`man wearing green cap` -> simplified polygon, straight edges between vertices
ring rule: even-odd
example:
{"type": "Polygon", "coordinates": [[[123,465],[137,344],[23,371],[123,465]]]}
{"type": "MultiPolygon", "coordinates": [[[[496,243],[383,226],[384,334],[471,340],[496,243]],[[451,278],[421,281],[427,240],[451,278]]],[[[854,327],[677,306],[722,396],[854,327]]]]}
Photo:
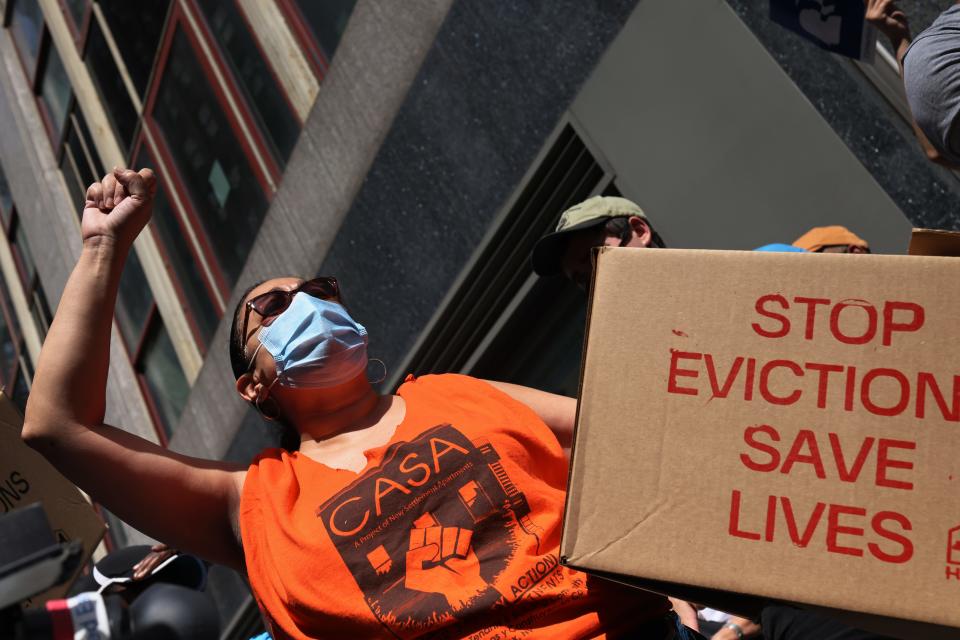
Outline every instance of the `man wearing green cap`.
{"type": "Polygon", "coordinates": [[[589,284],[593,269],[591,249],[602,246],[637,247],[665,247],[664,243],[641,208],[635,203],[622,197],[594,196],[566,210],[561,216],[555,231],[541,238],[533,249],[532,261],[534,270],[539,276],[564,275],[585,290],[589,284]]]}

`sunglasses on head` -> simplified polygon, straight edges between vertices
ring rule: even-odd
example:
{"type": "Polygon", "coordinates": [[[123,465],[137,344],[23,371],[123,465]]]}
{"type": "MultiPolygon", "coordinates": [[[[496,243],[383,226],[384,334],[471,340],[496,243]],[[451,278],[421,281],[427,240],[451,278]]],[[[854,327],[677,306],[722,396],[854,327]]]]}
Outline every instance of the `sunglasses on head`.
{"type": "Polygon", "coordinates": [[[339,299],[339,286],[337,280],[333,277],[318,277],[304,282],[292,290],[272,290],[256,296],[245,303],[245,309],[241,335],[245,345],[248,338],[247,331],[250,312],[255,310],[263,319],[262,325],[268,325],[270,320],[281,314],[289,307],[294,296],[301,292],[316,298],[326,300],[334,300],[339,299]]]}

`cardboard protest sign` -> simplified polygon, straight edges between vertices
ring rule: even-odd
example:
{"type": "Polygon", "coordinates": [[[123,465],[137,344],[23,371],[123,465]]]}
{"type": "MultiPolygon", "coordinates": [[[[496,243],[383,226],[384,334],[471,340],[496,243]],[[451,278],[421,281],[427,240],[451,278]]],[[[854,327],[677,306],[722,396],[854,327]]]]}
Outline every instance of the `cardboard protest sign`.
{"type": "Polygon", "coordinates": [[[873,59],[876,43],[876,31],[865,19],[865,3],[861,0],[770,0],[770,18],[774,22],[829,51],[852,58],[869,62],[873,59]]]}
{"type": "MultiPolygon", "coordinates": [[[[8,397],[0,393],[0,514],[37,502],[42,504],[58,542],[82,540],[85,560],[89,558],[100,541],[105,531],[103,522],[80,491],[47,462],[41,455],[34,451],[22,441],[20,436],[23,420],[17,408],[8,397]]],[[[29,600],[29,606],[37,606],[49,599],[64,597],[69,586],[68,582],[29,600]]]]}
{"type": "MultiPolygon", "coordinates": [[[[915,637],[918,623],[960,628],[960,608],[944,605],[960,596],[960,349],[960,262],[953,258],[667,250],[603,249],[599,255],[589,317],[576,436],[561,553],[568,565],[667,591],[678,585],[696,585],[709,605],[714,595],[735,593],[908,621],[906,637],[915,637]]],[[[938,637],[925,628],[922,638],[938,637]]],[[[940,637],[957,637],[955,628],[940,637]]]]}

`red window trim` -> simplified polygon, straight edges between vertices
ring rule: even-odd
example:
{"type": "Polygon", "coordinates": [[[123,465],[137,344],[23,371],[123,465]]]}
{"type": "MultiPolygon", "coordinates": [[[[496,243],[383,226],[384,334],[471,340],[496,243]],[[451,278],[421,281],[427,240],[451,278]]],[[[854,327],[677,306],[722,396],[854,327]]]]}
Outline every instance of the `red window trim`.
{"type": "Polygon", "coordinates": [[[308,53],[306,57],[318,80],[322,82],[329,68],[329,61],[315,37],[300,10],[292,0],[276,0],[276,4],[280,9],[299,44],[308,53]]]}
{"type": "Polygon", "coordinates": [[[131,362],[135,364],[140,360],[148,331],[151,327],[155,315],[158,311],[155,299],[152,299],[145,319],[139,335],[136,340],[136,344],[132,345],[131,358],[131,362]]]}
{"type": "MultiPolygon", "coordinates": [[[[301,118],[274,66],[262,46],[260,40],[256,35],[257,30],[237,0],[233,0],[234,5],[238,13],[245,24],[257,48],[277,86],[280,90],[281,94],[289,108],[291,113],[297,120],[302,130],[305,123],[305,119],[301,118]]],[[[215,37],[211,38],[215,41],[215,37]]]]}
{"type": "MultiPolygon", "coordinates": [[[[281,174],[257,124],[248,109],[240,109],[242,121],[238,120],[218,82],[210,60],[202,54],[200,35],[194,32],[184,11],[185,4],[176,1],[172,7],[158,53],[151,84],[144,104],[142,121],[156,125],[153,113],[160,87],[168,64],[174,38],[180,27],[185,35],[202,72],[243,151],[249,165],[264,193],[268,203],[273,199],[273,189],[270,183],[277,184],[281,174]],[[257,152],[263,158],[271,175],[267,177],[256,158],[257,152]],[[251,132],[254,139],[252,145],[243,132],[243,125],[251,132]]],[[[239,92],[229,68],[221,57],[216,42],[204,41],[213,54],[215,63],[222,70],[234,103],[246,105],[246,101],[239,92]]],[[[204,24],[203,16],[196,13],[193,16],[198,24],[204,24]]],[[[160,134],[159,125],[151,129],[160,134]]]]}
{"type": "MultiPolygon", "coordinates": [[[[190,224],[197,237],[204,255],[209,257],[208,263],[214,279],[223,299],[229,298],[231,287],[226,276],[218,262],[208,235],[200,219],[198,208],[174,159],[169,144],[153,114],[163,76],[168,64],[173,41],[178,29],[182,29],[219,106],[225,115],[228,123],[243,152],[244,156],[260,187],[269,206],[274,194],[266,177],[262,171],[251,146],[214,76],[211,61],[201,54],[198,37],[193,31],[180,3],[175,3],[172,7],[161,43],[144,107],[141,127],[148,128],[154,143],[149,147],[169,168],[167,180],[180,196],[190,224]]],[[[237,104],[246,106],[247,102],[240,96],[228,67],[224,67],[224,62],[221,58],[217,64],[222,67],[233,97],[237,104]]],[[[247,111],[244,121],[250,131],[263,141],[258,125],[253,121],[252,113],[245,109],[240,110],[247,111]]],[[[272,163],[279,177],[279,171],[272,154],[265,145],[258,149],[268,164],[272,163]]],[[[218,47],[212,46],[211,51],[218,52],[218,47]]],[[[200,14],[198,24],[204,20],[200,14]]]]}
{"type": "MultiPolygon", "coordinates": [[[[0,203],[0,227],[6,235],[8,224],[15,212],[16,206],[11,193],[8,193],[10,199],[10,205],[9,210],[5,210],[0,203]]],[[[8,184],[8,192],[9,192],[9,182],[8,184]]]]}
{"type": "MultiPolygon", "coordinates": [[[[228,298],[231,292],[225,275],[217,260],[213,247],[200,219],[198,212],[181,173],[180,169],[175,162],[169,147],[156,122],[152,119],[144,121],[144,126],[148,128],[154,140],[155,145],[148,145],[148,150],[154,152],[155,157],[159,157],[168,169],[165,181],[179,195],[189,222],[197,238],[204,256],[208,257],[207,263],[215,280],[214,286],[218,287],[223,299],[228,298]]],[[[199,260],[199,256],[190,242],[188,244],[195,258],[199,260]]]]}
{"type": "MultiPolygon", "coordinates": [[[[195,54],[200,58],[200,39],[207,46],[216,65],[221,71],[234,103],[243,107],[239,109],[241,119],[253,138],[253,145],[244,146],[253,161],[252,151],[256,150],[263,157],[273,185],[279,184],[282,172],[267,139],[267,133],[261,129],[254,114],[255,110],[248,100],[226,57],[201,11],[192,0],[182,0],[177,6],[191,12],[198,28],[196,33],[190,33],[193,37],[191,44],[195,54]]],[[[232,114],[226,101],[221,99],[220,87],[212,76],[213,66],[206,60],[201,60],[201,64],[224,112],[230,119],[232,114]]],[[[272,189],[268,181],[263,180],[264,190],[269,203],[272,189]]],[[[246,142],[239,127],[233,126],[239,140],[246,142]]],[[[260,173],[259,163],[251,162],[251,168],[260,173]]],[[[189,32],[189,21],[183,20],[189,32]]]]}
{"type": "MultiPolygon", "coordinates": [[[[36,60],[32,69],[28,68],[16,39],[11,35],[15,51],[20,64],[23,69],[28,81],[31,90],[36,91],[35,83],[37,71],[41,64],[45,41],[48,37],[48,30],[44,21],[41,28],[40,43],[37,52],[36,60]]],[[[7,4],[8,14],[4,21],[4,26],[9,29],[12,27],[12,2],[8,0],[7,4]]]]}
{"type": "Polygon", "coordinates": [[[7,222],[0,226],[3,231],[3,236],[12,254],[19,281],[26,299],[28,311],[38,314],[43,321],[44,326],[36,326],[42,338],[49,329],[49,325],[52,321],[52,317],[48,315],[49,310],[45,313],[37,299],[43,300],[40,284],[39,273],[34,263],[34,273],[32,278],[28,278],[24,259],[20,249],[17,245],[12,231],[15,224],[20,224],[18,212],[14,203],[11,209],[7,222]]]}
{"type": "MultiPolygon", "coordinates": [[[[138,369],[139,363],[133,363],[135,375],[154,427],[160,445],[166,449],[169,445],[169,439],[165,431],[163,419],[155,399],[144,374],[138,369]]],[[[176,425],[174,424],[170,426],[172,432],[176,425]]]]}
{"type": "MultiPolygon", "coordinates": [[[[198,321],[190,306],[185,292],[171,264],[172,261],[166,247],[154,225],[150,225],[150,230],[160,251],[163,262],[185,314],[194,340],[203,353],[210,347],[202,337],[198,321]]],[[[181,216],[177,214],[173,200],[168,196],[168,202],[176,218],[176,223],[185,238],[185,242],[196,264],[201,270],[201,280],[214,308],[219,310],[221,317],[225,310],[221,308],[214,287],[200,267],[202,260],[193,243],[189,241],[187,229],[181,216]]],[[[131,162],[145,152],[150,161],[146,166],[155,167],[157,154],[145,135],[141,134],[137,138],[131,162]]],[[[174,176],[166,176],[158,172],[159,187],[170,193],[175,186],[167,182],[174,176]]],[[[206,239],[202,232],[197,238],[203,243],[206,239]]],[[[170,159],[165,157],[164,162],[171,166],[170,159]]],[[[216,270],[212,264],[211,270],[216,276],[216,270]]],[[[205,245],[204,251],[210,250],[205,245]]],[[[183,194],[183,190],[176,193],[183,194]]]]}
{"type": "MultiPolygon", "coordinates": [[[[15,225],[21,224],[15,205],[11,209],[11,214],[5,227],[5,235],[13,256],[19,279],[29,303],[29,301],[33,294],[38,276],[35,264],[33,278],[28,277],[25,261],[19,248],[16,243],[16,239],[12,232],[15,225]]],[[[32,307],[32,301],[27,306],[32,307]]]]}
{"type": "Polygon", "coordinates": [[[70,97],[67,104],[66,115],[58,134],[55,130],[55,124],[49,108],[45,100],[39,91],[39,87],[35,94],[35,98],[47,135],[54,157],[59,160],[60,151],[65,141],[65,135],[70,115],[74,107],[76,101],[71,84],[70,97]]]}
{"type": "Polygon", "coordinates": [[[58,4],[68,26],[73,36],[74,42],[82,58],[83,49],[86,39],[92,17],[92,0],[86,0],[86,7],[84,11],[84,15],[79,25],[74,22],[72,13],[67,6],[65,0],[58,0],[58,4]]]}
{"type": "MultiPolygon", "coordinates": [[[[242,111],[244,118],[257,140],[257,144],[268,160],[271,176],[275,185],[279,184],[282,178],[282,170],[279,159],[274,152],[265,121],[261,127],[258,120],[256,107],[248,97],[243,87],[241,79],[234,73],[226,51],[222,48],[205,15],[195,0],[183,0],[190,4],[190,9],[196,18],[203,37],[218,65],[223,71],[232,94],[244,107],[242,111]]],[[[302,129],[304,122],[300,118],[284,86],[259,42],[256,33],[241,7],[234,0],[233,5],[247,28],[256,48],[264,61],[270,75],[289,109],[291,115],[302,129]]]]}
{"type": "Polygon", "coordinates": [[[168,439],[163,425],[163,421],[144,375],[140,368],[143,348],[146,339],[154,325],[160,318],[155,299],[151,305],[135,345],[131,346],[127,341],[126,336],[120,331],[121,342],[132,368],[151,418],[153,429],[162,447],[168,447],[168,439]]]}
{"type": "Polygon", "coordinates": [[[23,339],[19,331],[19,322],[13,322],[16,318],[12,310],[12,303],[5,295],[0,295],[0,312],[6,325],[14,351],[13,361],[10,365],[10,369],[6,372],[0,367],[0,382],[7,396],[12,399],[15,384],[21,372],[20,359],[22,355],[23,339]]]}

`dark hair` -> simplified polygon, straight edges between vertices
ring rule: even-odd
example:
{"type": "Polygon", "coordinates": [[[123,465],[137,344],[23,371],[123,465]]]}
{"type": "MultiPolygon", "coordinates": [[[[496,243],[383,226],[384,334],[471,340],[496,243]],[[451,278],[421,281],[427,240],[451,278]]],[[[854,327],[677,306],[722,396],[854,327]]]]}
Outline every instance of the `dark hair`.
{"type": "MultiPolygon", "coordinates": [[[[629,222],[629,217],[619,216],[608,219],[604,226],[604,231],[608,234],[618,236],[622,244],[629,242],[632,236],[633,230],[629,222]]],[[[651,241],[653,246],[661,248],[665,248],[666,246],[662,239],[653,227],[649,220],[645,221],[651,232],[651,241]]]]}
{"type": "Polygon", "coordinates": [[[240,335],[241,329],[241,319],[244,309],[246,300],[253,289],[263,284],[266,280],[256,283],[247,288],[240,297],[234,312],[229,335],[229,352],[231,365],[235,380],[240,378],[247,370],[249,366],[245,356],[245,336],[240,335]]]}
{"type": "MultiPolygon", "coordinates": [[[[250,368],[245,352],[246,344],[244,338],[241,334],[242,329],[241,322],[246,300],[252,290],[267,281],[263,280],[252,285],[245,290],[241,296],[234,312],[229,335],[229,353],[232,370],[237,380],[250,368]]],[[[279,446],[288,451],[298,451],[300,444],[300,433],[291,425],[280,418],[274,421],[280,428],[279,446]]]]}

